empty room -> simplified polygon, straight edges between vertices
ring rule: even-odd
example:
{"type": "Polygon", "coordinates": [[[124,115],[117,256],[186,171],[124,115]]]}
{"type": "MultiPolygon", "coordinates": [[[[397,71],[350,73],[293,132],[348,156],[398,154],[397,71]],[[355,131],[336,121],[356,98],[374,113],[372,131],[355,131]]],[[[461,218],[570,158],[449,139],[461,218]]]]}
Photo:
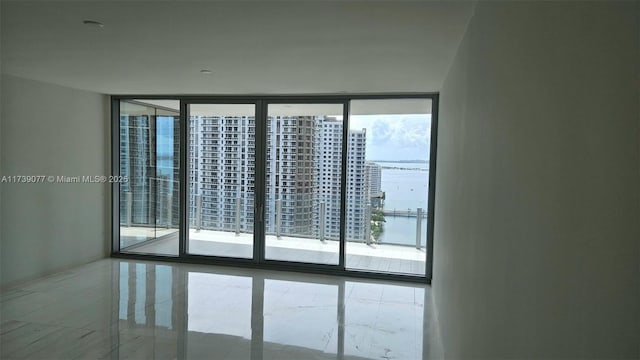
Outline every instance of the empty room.
{"type": "Polygon", "coordinates": [[[215,1],[0,1],[0,359],[640,359],[640,1],[215,1]]]}

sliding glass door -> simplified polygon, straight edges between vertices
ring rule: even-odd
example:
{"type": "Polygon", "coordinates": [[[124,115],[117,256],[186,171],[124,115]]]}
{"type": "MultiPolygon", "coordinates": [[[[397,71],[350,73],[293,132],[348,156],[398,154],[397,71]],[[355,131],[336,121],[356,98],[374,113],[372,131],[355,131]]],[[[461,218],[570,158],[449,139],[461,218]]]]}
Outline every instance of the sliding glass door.
{"type": "Polygon", "coordinates": [[[322,270],[331,273],[377,274],[381,277],[430,277],[433,229],[434,169],[437,96],[314,96],[176,97],[172,100],[114,98],[114,175],[127,176],[128,182],[114,184],[114,219],[120,219],[114,227],[114,252],[178,257],[200,261],[229,264],[250,262],[272,268],[322,270]]]}
{"type": "Polygon", "coordinates": [[[188,254],[252,259],[254,251],[254,225],[256,166],[255,162],[256,146],[256,129],[255,104],[188,103],[187,108],[188,144],[187,193],[188,241],[186,248],[188,254]]]}
{"type": "Polygon", "coordinates": [[[336,265],[340,264],[340,234],[342,214],[341,202],[342,186],[343,136],[343,104],[293,103],[270,103],[267,108],[265,212],[265,258],[269,260],[336,265]]]}

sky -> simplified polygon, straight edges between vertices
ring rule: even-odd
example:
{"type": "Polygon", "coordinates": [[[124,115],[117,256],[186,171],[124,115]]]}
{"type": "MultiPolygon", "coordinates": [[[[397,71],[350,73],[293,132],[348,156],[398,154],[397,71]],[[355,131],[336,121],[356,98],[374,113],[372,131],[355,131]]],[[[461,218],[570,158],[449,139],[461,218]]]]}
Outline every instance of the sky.
{"type": "MultiPolygon", "coordinates": [[[[372,160],[400,161],[405,160],[428,160],[431,123],[431,114],[398,114],[396,115],[351,115],[349,126],[351,130],[359,130],[366,129],[366,160],[372,160]]],[[[164,118],[159,116],[158,121],[157,147],[159,156],[166,155],[173,156],[173,117],[164,118]]]]}
{"type": "Polygon", "coordinates": [[[366,160],[428,160],[431,123],[431,118],[429,114],[402,114],[400,115],[351,115],[349,126],[350,130],[357,130],[366,129],[366,160]]]}

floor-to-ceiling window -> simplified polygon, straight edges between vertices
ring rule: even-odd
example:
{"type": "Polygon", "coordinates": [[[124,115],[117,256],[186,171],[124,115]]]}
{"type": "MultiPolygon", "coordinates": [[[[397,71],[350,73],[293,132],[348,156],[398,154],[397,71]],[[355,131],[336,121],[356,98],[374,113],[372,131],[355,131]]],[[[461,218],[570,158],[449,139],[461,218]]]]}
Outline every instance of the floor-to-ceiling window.
{"type": "Polygon", "coordinates": [[[346,268],[388,273],[423,275],[426,268],[427,228],[431,115],[431,99],[384,99],[380,100],[352,100],[350,108],[348,145],[347,217],[346,268]]]}
{"type": "Polygon", "coordinates": [[[114,234],[114,253],[172,256],[208,262],[241,263],[252,262],[267,267],[306,269],[334,273],[352,272],[357,274],[430,278],[430,250],[432,246],[434,152],[436,95],[391,96],[338,96],[188,97],[166,100],[114,97],[114,173],[128,180],[114,185],[114,234]]]}
{"type": "Polygon", "coordinates": [[[179,171],[180,167],[179,148],[179,138],[180,122],[179,101],[171,100],[140,100],[132,99],[119,101],[119,114],[117,118],[117,132],[113,136],[119,147],[118,170],[121,181],[118,182],[119,213],[115,221],[119,221],[119,249],[123,252],[178,256],[179,196],[179,171]]]}
{"type": "Polygon", "coordinates": [[[266,145],[265,222],[265,259],[275,260],[338,265],[340,255],[341,195],[343,111],[343,104],[317,104],[312,103],[298,104],[277,103],[268,105],[266,145]]]}
{"type": "Polygon", "coordinates": [[[187,107],[188,148],[187,169],[188,184],[187,189],[188,253],[192,254],[238,258],[253,258],[255,193],[256,168],[255,157],[256,149],[255,104],[189,103],[187,107]]]}

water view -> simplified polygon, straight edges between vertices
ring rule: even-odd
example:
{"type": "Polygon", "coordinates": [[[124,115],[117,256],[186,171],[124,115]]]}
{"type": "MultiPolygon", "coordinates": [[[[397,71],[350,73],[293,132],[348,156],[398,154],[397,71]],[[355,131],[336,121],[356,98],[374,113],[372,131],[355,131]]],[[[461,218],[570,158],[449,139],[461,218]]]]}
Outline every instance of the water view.
{"type": "MultiPolygon", "coordinates": [[[[384,211],[390,211],[394,210],[405,211],[410,210],[414,213],[417,208],[422,208],[425,213],[427,208],[428,182],[428,162],[395,162],[373,161],[382,166],[382,190],[385,194],[384,211]]],[[[378,240],[382,243],[397,244],[416,246],[416,217],[385,215],[384,231],[378,240]]],[[[427,220],[422,218],[421,231],[421,244],[423,247],[426,243],[427,220]]]]}

